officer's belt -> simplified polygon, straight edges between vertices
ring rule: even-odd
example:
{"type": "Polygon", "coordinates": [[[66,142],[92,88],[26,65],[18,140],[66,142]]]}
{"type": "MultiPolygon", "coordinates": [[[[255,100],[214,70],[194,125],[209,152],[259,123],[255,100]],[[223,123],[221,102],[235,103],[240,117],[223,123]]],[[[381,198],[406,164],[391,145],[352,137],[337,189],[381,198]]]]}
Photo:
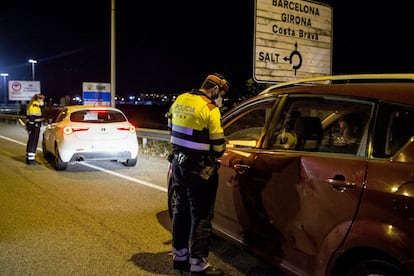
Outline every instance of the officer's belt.
{"type": "Polygon", "coordinates": [[[212,155],[204,152],[205,153],[192,153],[180,151],[174,153],[174,158],[179,158],[177,157],[181,154],[184,155],[188,158],[189,158],[194,161],[195,160],[199,160],[203,159],[207,157],[212,157],[212,155]]]}
{"type": "Polygon", "coordinates": [[[43,120],[43,118],[38,118],[31,120],[29,118],[29,122],[42,122],[43,120]]]}

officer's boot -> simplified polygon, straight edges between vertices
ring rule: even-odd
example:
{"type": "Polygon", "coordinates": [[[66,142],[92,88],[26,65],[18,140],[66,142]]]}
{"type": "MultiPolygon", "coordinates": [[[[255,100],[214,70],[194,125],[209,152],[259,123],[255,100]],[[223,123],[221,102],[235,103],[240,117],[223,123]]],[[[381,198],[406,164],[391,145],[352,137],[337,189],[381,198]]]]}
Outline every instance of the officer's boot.
{"type": "Polygon", "coordinates": [[[182,248],[184,249],[176,250],[174,247],[173,249],[173,267],[175,270],[188,271],[189,271],[190,266],[188,258],[189,258],[188,249],[186,248],[182,248]]]}
{"type": "Polygon", "coordinates": [[[26,164],[31,165],[32,165],[36,164],[35,159],[35,153],[31,152],[27,152],[26,155],[26,164]]]}
{"type": "Polygon", "coordinates": [[[190,265],[191,263],[190,270],[190,275],[210,275],[221,276],[225,274],[222,270],[214,268],[208,261],[207,258],[190,258],[190,265]]]}

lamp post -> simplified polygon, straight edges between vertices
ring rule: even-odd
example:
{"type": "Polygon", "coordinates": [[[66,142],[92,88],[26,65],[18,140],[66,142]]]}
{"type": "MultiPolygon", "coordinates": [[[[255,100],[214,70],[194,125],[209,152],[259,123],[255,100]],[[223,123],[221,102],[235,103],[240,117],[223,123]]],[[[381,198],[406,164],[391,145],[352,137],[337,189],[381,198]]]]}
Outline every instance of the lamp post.
{"type": "Polygon", "coordinates": [[[4,103],[7,104],[7,91],[8,93],[6,78],[10,75],[7,73],[0,73],[0,77],[1,76],[3,77],[4,93],[4,103]]]}
{"type": "Polygon", "coordinates": [[[37,62],[37,60],[31,59],[29,59],[28,62],[32,64],[32,80],[35,81],[35,65],[37,62]]]}

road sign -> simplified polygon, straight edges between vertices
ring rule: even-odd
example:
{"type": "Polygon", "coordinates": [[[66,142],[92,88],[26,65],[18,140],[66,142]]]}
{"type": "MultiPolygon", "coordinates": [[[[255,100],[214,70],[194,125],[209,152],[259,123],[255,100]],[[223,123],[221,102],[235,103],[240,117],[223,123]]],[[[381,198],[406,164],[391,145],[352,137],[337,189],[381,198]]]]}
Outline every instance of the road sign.
{"type": "Polygon", "coordinates": [[[285,0],[256,0],[255,16],[254,49],[254,77],[257,82],[280,82],[325,75],[330,75],[332,66],[332,9],[329,5],[303,0],[297,0],[293,1],[285,0]]]}
{"type": "Polygon", "coordinates": [[[36,94],[41,94],[40,83],[40,81],[25,81],[13,80],[9,80],[8,83],[9,100],[12,101],[30,101],[31,98],[36,94]]]}
{"type": "Polygon", "coordinates": [[[102,83],[84,82],[83,85],[83,101],[84,105],[98,105],[111,106],[111,100],[110,83],[102,83]]]}

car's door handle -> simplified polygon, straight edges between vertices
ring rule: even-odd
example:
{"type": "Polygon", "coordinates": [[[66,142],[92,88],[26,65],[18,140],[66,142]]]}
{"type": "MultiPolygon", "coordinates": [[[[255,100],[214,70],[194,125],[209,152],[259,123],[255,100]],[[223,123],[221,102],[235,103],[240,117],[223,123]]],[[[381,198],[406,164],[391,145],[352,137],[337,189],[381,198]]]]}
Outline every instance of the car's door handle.
{"type": "Polygon", "coordinates": [[[346,190],[352,190],[356,189],[356,184],[352,182],[347,181],[342,179],[335,179],[336,177],[332,178],[330,178],[326,181],[331,184],[334,189],[339,191],[342,192],[346,190]]]}
{"type": "Polygon", "coordinates": [[[247,171],[246,170],[250,169],[250,165],[237,163],[232,165],[234,166],[233,167],[237,173],[242,174],[243,174],[247,171]]]}

